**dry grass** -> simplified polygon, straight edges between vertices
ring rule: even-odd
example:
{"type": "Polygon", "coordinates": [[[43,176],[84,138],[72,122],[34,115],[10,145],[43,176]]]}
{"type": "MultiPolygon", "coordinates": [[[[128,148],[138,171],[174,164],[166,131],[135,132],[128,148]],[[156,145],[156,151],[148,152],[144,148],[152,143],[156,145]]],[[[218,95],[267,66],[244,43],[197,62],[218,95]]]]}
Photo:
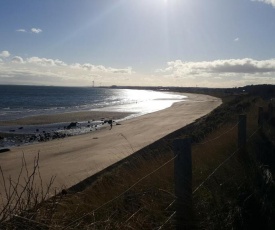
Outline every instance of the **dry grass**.
{"type": "MultiPolygon", "coordinates": [[[[73,229],[77,228],[86,229],[153,229],[159,226],[166,218],[166,214],[161,211],[165,209],[174,201],[173,188],[173,171],[172,162],[169,163],[155,173],[153,173],[145,178],[144,177],[165,163],[171,156],[164,157],[160,155],[148,161],[143,158],[135,159],[135,163],[126,163],[111,173],[103,177],[89,188],[82,192],[66,196],[58,207],[53,219],[57,221],[51,221],[50,226],[53,228],[59,228],[64,227],[68,229],[73,229]],[[140,183],[136,183],[142,178],[144,178],[140,183]]],[[[166,211],[169,215],[169,210],[166,211]]]]}
{"type": "MultiPolygon", "coordinates": [[[[51,178],[46,187],[42,185],[45,184],[44,183],[41,177],[39,167],[39,153],[34,159],[33,164],[30,170],[27,164],[23,153],[22,158],[21,170],[15,181],[10,177],[7,178],[0,165],[0,172],[1,176],[0,181],[1,186],[3,186],[4,190],[4,194],[0,194],[1,201],[0,220],[0,225],[1,229],[12,229],[20,227],[20,229],[28,228],[29,230],[33,225],[36,228],[43,225],[43,223],[37,222],[35,218],[37,211],[42,206],[45,201],[49,199],[55,177],[51,178]]],[[[51,209],[54,209],[54,203],[52,203],[51,209]]]]}
{"type": "MultiPolygon", "coordinates": [[[[247,127],[248,137],[247,148],[245,152],[236,151],[237,131],[234,129],[218,140],[214,143],[210,142],[206,143],[203,148],[199,144],[195,147],[197,154],[193,153],[194,167],[194,183],[195,187],[202,182],[211,171],[231,156],[233,156],[212,175],[194,195],[194,207],[198,224],[198,228],[205,229],[273,229],[275,223],[271,220],[274,215],[275,208],[273,190],[274,192],[274,182],[272,178],[272,174],[269,174],[269,181],[265,182],[265,177],[266,171],[263,170],[263,162],[255,157],[259,154],[262,156],[268,154],[268,151],[274,151],[274,145],[267,146],[264,142],[263,134],[260,130],[257,123],[258,113],[258,107],[261,106],[267,108],[267,103],[259,99],[257,100],[252,100],[251,106],[247,112],[247,127]],[[264,151],[263,146],[267,147],[264,151]]],[[[225,127],[221,128],[209,135],[210,141],[213,136],[218,135],[219,130],[226,130],[229,125],[225,125],[225,127]]],[[[268,130],[266,137],[270,135],[272,129],[275,130],[269,125],[265,124],[263,131],[268,130]]],[[[268,158],[268,168],[273,168],[271,158],[268,158]]]]}
{"type": "MultiPolygon", "coordinates": [[[[265,159],[257,159],[258,150],[263,140],[272,145],[268,138],[275,134],[273,128],[264,129],[266,133],[253,133],[258,127],[257,120],[258,106],[266,106],[266,102],[261,100],[248,97],[240,98],[226,98],[224,104],[210,115],[202,119],[190,128],[179,132],[174,138],[191,136],[194,141],[192,148],[193,164],[193,190],[196,191],[193,196],[195,219],[197,227],[203,229],[221,229],[244,228],[250,226],[246,224],[256,215],[259,207],[265,210],[267,216],[274,214],[274,201],[269,207],[267,203],[273,199],[272,194],[274,187],[272,178],[262,163],[265,159]],[[254,135],[249,139],[246,154],[236,152],[237,146],[237,121],[239,113],[247,113],[248,136],[254,135]],[[215,172],[212,176],[208,177],[214,170],[215,172]],[[264,198],[263,193],[269,194],[264,198]],[[223,162],[222,166],[217,168],[223,162]]],[[[31,220],[36,223],[36,228],[55,229],[169,229],[174,229],[175,225],[172,217],[175,210],[173,205],[175,200],[174,189],[174,173],[173,160],[174,156],[171,150],[172,138],[168,138],[142,153],[137,154],[100,178],[85,190],[75,193],[68,193],[59,200],[57,197],[36,208],[36,211],[31,220]]],[[[269,225],[274,227],[271,220],[264,219],[269,225]]],[[[257,224],[264,220],[259,216],[257,224]]],[[[131,142],[127,144],[132,148],[131,142]]],[[[269,146],[266,151],[270,151],[269,146]]]]}

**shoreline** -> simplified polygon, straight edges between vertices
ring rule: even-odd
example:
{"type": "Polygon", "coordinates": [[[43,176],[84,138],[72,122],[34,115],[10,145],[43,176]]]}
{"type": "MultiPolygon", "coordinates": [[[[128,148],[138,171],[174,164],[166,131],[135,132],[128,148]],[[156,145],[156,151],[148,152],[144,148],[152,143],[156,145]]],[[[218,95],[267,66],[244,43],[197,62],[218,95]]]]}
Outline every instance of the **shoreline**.
{"type": "MultiPolygon", "coordinates": [[[[36,115],[10,120],[0,120],[0,151],[4,148],[12,148],[16,146],[27,145],[39,142],[51,141],[55,139],[64,138],[71,136],[80,135],[101,130],[110,126],[108,122],[112,121],[112,125],[120,125],[119,122],[163,110],[162,108],[155,109],[152,111],[148,110],[140,111],[135,111],[132,106],[128,112],[126,107],[120,111],[117,106],[112,106],[96,109],[79,111],[67,112],[52,114],[36,115]]],[[[171,107],[175,103],[186,100],[187,96],[183,95],[184,99],[178,101],[173,99],[174,103],[164,109],[171,107]]]]}
{"type": "Polygon", "coordinates": [[[38,125],[49,124],[67,122],[95,120],[100,120],[103,118],[109,118],[115,120],[121,119],[128,116],[132,114],[133,113],[121,112],[117,112],[97,111],[81,111],[77,112],[71,112],[54,114],[44,115],[40,115],[27,117],[14,120],[0,121],[0,126],[13,126],[34,125],[38,125]]]}
{"type": "Polygon", "coordinates": [[[0,151],[4,148],[12,148],[16,146],[27,145],[39,142],[51,141],[55,139],[64,138],[71,136],[84,134],[90,132],[94,132],[105,128],[110,125],[106,121],[113,120],[115,125],[120,123],[115,122],[126,118],[133,113],[119,112],[88,111],[81,111],[79,112],[75,112],[50,115],[42,115],[7,121],[0,121],[0,151]]]}
{"type": "Polygon", "coordinates": [[[24,153],[26,164],[32,166],[34,157],[39,153],[39,165],[41,176],[45,185],[52,176],[57,176],[52,187],[60,189],[63,188],[68,188],[89,177],[126,157],[171,133],[193,122],[197,119],[209,113],[223,102],[219,99],[211,96],[195,94],[184,94],[189,97],[187,101],[175,103],[170,107],[166,109],[124,121],[118,126],[114,126],[112,130],[107,129],[103,129],[98,132],[91,132],[86,134],[73,136],[67,138],[21,146],[12,148],[11,151],[0,154],[0,160],[2,169],[8,180],[8,175],[15,179],[18,175],[21,167],[22,159],[22,153],[24,153]]]}

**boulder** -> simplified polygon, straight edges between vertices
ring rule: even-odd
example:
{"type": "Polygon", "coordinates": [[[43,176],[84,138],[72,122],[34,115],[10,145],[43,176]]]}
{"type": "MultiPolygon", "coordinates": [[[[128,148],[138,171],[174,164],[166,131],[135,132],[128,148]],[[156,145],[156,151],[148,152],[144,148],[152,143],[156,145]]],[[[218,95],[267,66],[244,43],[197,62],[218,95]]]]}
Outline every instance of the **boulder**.
{"type": "Polygon", "coordinates": [[[69,129],[77,127],[78,122],[71,122],[67,127],[67,129],[69,129]]]}
{"type": "Polygon", "coordinates": [[[11,150],[7,148],[2,148],[1,150],[0,148],[0,153],[7,152],[11,150]]]}

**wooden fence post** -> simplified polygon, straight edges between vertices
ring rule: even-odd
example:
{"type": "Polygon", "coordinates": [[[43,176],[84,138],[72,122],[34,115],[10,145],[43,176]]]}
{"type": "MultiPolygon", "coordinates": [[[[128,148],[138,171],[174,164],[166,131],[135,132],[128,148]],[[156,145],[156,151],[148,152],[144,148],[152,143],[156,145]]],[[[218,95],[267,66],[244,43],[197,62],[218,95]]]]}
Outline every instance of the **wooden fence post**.
{"type": "Polygon", "coordinates": [[[274,108],[272,103],[270,102],[268,105],[268,120],[271,120],[273,116],[274,108]]]}
{"type": "Polygon", "coordinates": [[[261,127],[263,126],[264,118],[264,116],[263,107],[259,107],[258,110],[258,126],[261,127]]]}
{"type": "Polygon", "coordinates": [[[191,144],[191,140],[188,138],[184,139],[178,139],[174,140],[173,145],[173,150],[176,157],[174,161],[175,190],[176,200],[176,217],[175,215],[176,223],[176,229],[179,230],[188,229],[192,229],[193,222],[192,213],[192,167],[191,144]]]}
{"type": "Polygon", "coordinates": [[[246,129],[246,116],[245,114],[241,114],[240,116],[239,114],[238,132],[238,148],[241,150],[245,150],[246,144],[246,137],[247,139],[246,134],[247,134],[246,129]]]}

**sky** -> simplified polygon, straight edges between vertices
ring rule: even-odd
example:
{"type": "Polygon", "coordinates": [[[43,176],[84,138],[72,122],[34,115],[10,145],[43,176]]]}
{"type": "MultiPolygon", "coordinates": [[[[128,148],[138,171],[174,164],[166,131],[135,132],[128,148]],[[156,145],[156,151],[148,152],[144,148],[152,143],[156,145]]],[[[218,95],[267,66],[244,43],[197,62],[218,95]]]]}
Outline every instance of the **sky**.
{"type": "Polygon", "coordinates": [[[108,86],[112,85],[125,86],[154,86],[203,87],[238,87],[255,84],[275,84],[275,0],[117,0],[48,0],[44,1],[32,0],[0,0],[0,84],[38,85],[79,86],[108,86]]]}

